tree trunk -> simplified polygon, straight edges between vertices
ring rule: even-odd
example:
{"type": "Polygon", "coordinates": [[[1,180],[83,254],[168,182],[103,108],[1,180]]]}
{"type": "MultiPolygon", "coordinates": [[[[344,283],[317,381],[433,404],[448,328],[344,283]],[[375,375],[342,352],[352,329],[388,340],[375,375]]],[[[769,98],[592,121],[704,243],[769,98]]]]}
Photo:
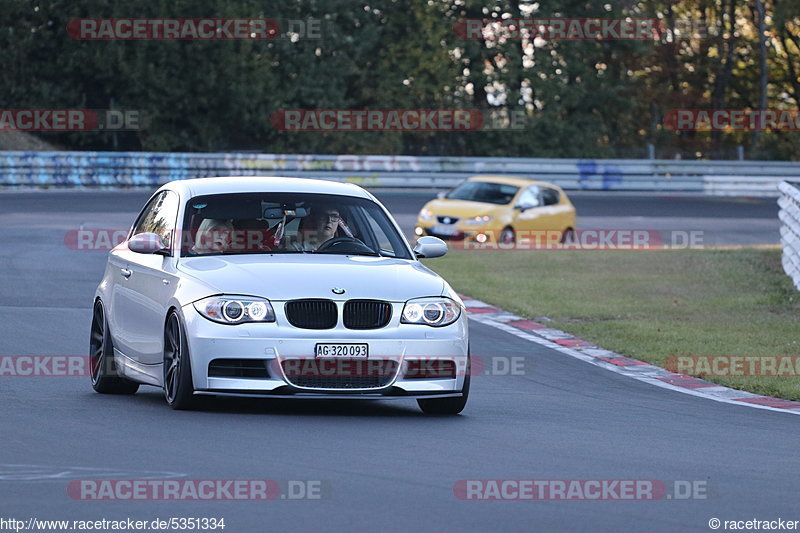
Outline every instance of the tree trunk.
{"type": "MultiPolygon", "coordinates": [[[[720,12],[722,20],[720,24],[721,34],[725,32],[725,21],[724,12],[726,7],[728,11],[728,39],[720,39],[720,55],[722,55],[722,48],[725,47],[725,56],[722,68],[715,81],[712,96],[712,109],[724,109],[726,100],[726,92],[731,80],[734,60],[736,20],[735,12],[736,10],[736,0],[731,0],[726,6],[724,0],[720,12]]],[[[712,153],[717,154],[721,151],[722,131],[712,131],[712,153]]]]}
{"type": "MultiPolygon", "coordinates": [[[[767,54],[765,11],[763,0],[754,0],[758,18],[757,25],[758,29],[760,74],[759,85],[759,100],[758,109],[765,110],[768,104],[768,97],[767,93],[768,85],[767,54]]],[[[752,139],[751,152],[754,156],[757,156],[757,148],[760,138],[760,132],[758,128],[753,133],[752,139]]]]}

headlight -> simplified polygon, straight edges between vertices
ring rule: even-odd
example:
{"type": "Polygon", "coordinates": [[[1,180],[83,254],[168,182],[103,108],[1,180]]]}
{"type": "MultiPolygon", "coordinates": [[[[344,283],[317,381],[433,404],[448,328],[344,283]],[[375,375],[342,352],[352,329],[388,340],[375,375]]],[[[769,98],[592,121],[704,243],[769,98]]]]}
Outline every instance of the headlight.
{"type": "Polygon", "coordinates": [[[409,324],[419,324],[437,327],[451,324],[457,320],[461,313],[461,307],[454,301],[448,298],[421,298],[406,302],[402,314],[401,322],[409,324]]]}
{"type": "Polygon", "coordinates": [[[488,216],[479,216],[467,219],[463,222],[467,225],[479,225],[487,223],[493,220],[494,217],[486,215],[488,216]]]}
{"type": "Polygon", "coordinates": [[[433,217],[433,212],[430,210],[426,209],[422,209],[419,214],[419,218],[423,220],[431,220],[433,217]]]}
{"type": "Polygon", "coordinates": [[[225,324],[236,324],[260,322],[275,322],[275,316],[274,311],[269,301],[262,298],[242,296],[214,296],[196,301],[193,305],[200,314],[212,321],[225,324]]]}

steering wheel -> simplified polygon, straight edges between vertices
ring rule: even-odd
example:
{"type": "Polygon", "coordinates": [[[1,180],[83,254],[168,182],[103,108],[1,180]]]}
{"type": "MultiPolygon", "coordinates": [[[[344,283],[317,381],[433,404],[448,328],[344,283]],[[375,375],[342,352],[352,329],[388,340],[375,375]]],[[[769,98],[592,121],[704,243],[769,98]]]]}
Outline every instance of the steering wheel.
{"type": "Polygon", "coordinates": [[[319,246],[314,252],[324,252],[342,243],[357,243],[365,246],[363,242],[357,238],[351,237],[335,237],[326,241],[319,246]]]}

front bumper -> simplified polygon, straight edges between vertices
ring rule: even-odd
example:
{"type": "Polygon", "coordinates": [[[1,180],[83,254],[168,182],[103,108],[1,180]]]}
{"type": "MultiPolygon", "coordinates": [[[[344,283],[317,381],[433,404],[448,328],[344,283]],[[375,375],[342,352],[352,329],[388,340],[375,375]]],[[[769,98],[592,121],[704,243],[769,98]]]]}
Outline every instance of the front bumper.
{"type": "MultiPolygon", "coordinates": [[[[329,330],[309,330],[290,326],[283,312],[283,302],[272,302],[276,317],[275,323],[231,325],[219,324],[202,317],[190,303],[181,309],[186,329],[186,336],[191,360],[193,383],[197,394],[209,394],[266,397],[360,399],[427,398],[460,396],[468,366],[468,329],[465,311],[452,325],[438,328],[399,323],[404,303],[393,303],[392,319],[386,327],[373,330],[353,330],[344,328],[341,323],[329,330]],[[314,361],[316,343],[367,343],[369,351],[368,361],[376,364],[387,362],[383,368],[397,368],[378,386],[338,388],[299,385],[296,378],[288,376],[285,367],[295,360],[314,361]],[[267,375],[256,377],[222,377],[209,375],[209,363],[222,359],[250,360],[257,366],[263,363],[267,369],[267,375]],[[413,361],[452,361],[456,369],[455,377],[423,377],[409,375],[407,365],[413,361]]],[[[340,309],[344,302],[336,302],[340,309]]]]}
{"type": "Polygon", "coordinates": [[[461,241],[465,240],[483,242],[494,242],[501,231],[491,226],[469,225],[460,222],[450,225],[437,224],[433,222],[418,220],[414,232],[417,237],[424,236],[432,236],[451,241],[461,241]],[[440,231],[439,228],[448,228],[444,231],[440,231]]]}

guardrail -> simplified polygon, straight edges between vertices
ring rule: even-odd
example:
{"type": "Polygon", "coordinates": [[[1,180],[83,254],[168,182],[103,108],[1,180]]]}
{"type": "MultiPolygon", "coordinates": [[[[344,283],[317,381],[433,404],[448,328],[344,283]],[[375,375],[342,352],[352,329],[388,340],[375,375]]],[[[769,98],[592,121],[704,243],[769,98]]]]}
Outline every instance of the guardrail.
{"type": "Polygon", "coordinates": [[[10,152],[0,152],[0,186],[155,186],[172,180],[227,175],[275,175],[312,177],[357,183],[366,187],[447,188],[474,174],[499,174],[542,179],[570,190],[660,191],[684,191],[718,195],[777,196],[779,182],[800,177],[800,164],[791,162],[576,159],[323,155],[298,155],[226,153],[71,152],[10,152]]]}
{"type": "Polygon", "coordinates": [[[784,270],[792,279],[796,288],[800,291],[800,183],[784,181],[779,186],[781,195],[778,202],[780,208],[779,217],[782,223],[780,231],[782,250],[782,263],[784,270]]]}

